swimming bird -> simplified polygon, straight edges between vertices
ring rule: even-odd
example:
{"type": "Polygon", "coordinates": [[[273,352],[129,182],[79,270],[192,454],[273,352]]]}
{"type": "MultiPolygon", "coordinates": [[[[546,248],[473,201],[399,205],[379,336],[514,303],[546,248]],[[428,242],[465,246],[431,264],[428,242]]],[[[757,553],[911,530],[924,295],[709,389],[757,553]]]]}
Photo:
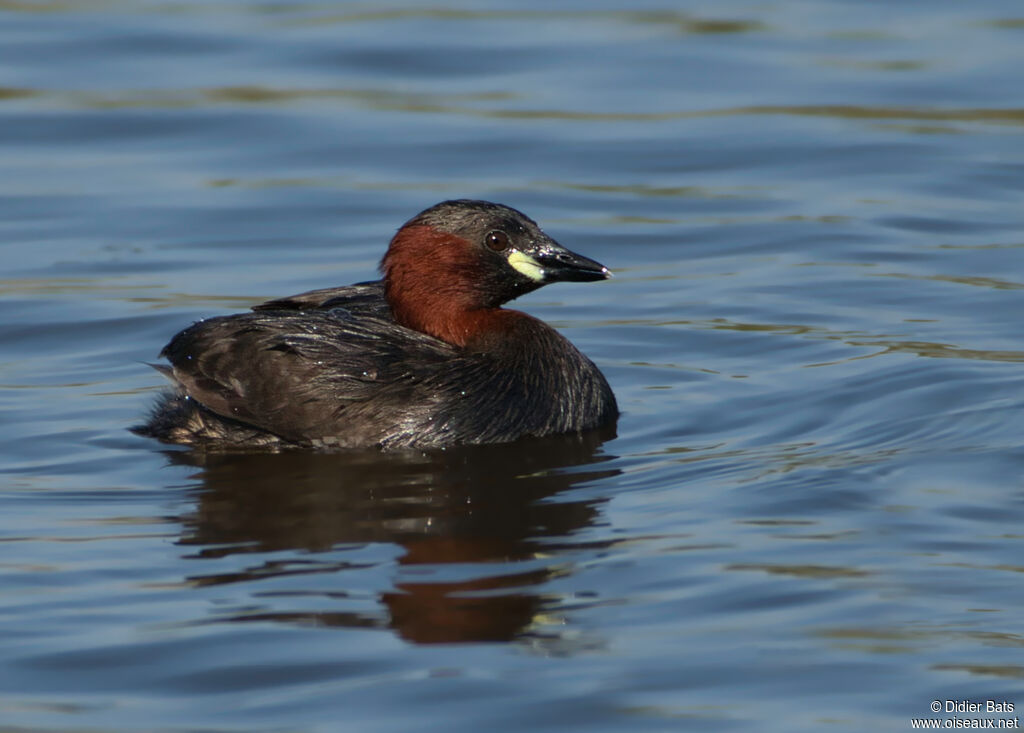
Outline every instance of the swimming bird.
{"type": "Polygon", "coordinates": [[[262,303],[249,312],[201,320],[174,336],[160,354],[170,365],[156,367],[172,381],[173,389],[160,398],[146,423],[135,431],[168,442],[215,448],[441,448],[453,445],[503,443],[526,437],[580,432],[614,423],[618,415],[615,396],[599,369],[561,334],[537,318],[501,305],[555,281],[599,281],[611,276],[606,266],[560,246],[526,215],[508,206],[477,200],[449,200],[430,207],[405,223],[395,234],[381,263],[382,280],[311,291],[262,303]]]}

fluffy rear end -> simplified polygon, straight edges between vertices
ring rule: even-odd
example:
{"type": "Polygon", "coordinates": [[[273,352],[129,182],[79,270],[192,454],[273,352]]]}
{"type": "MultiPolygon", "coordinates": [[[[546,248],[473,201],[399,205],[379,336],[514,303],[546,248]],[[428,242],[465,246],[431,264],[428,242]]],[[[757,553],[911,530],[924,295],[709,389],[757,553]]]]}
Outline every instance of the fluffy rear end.
{"type": "Polygon", "coordinates": [[[143,424],[130,428],[134,433],[166,442],[201,447],[217,447],[222,449],[259,447],[275,449],[289,445],[276,435],[215,415],[178,390],[168,390],[158,398],[147,421],[143,424]]]}

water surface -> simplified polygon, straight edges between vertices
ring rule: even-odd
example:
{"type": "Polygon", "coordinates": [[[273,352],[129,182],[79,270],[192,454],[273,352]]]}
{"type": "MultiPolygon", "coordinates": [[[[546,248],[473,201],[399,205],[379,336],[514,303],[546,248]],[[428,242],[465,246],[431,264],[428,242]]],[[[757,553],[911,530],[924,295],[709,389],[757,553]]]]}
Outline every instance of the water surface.
{"type": "Polygon", "coordinates": [[[7,3],[0,17],[0,728],[23,731],[450,731],[905,730],[938,699],[1024,703],[1022,363],[1024,128],[1020,75],[1024,14],[1015,2],[564,3],[450,2],[444,5],[220,2],[7,3]],[[429,454],[199,455],[131,436],[162,382],[148,366],[171,335],[197,318],[241,310],[266,298],[370,278],[393,230],[419,210],[447,197],[491,198],[524,210],[562,243],[610,266],[616,278],[604,284],[549,286],[516,304],[560,329],[605,370],[624,411],[616,433],[429,454]]]}

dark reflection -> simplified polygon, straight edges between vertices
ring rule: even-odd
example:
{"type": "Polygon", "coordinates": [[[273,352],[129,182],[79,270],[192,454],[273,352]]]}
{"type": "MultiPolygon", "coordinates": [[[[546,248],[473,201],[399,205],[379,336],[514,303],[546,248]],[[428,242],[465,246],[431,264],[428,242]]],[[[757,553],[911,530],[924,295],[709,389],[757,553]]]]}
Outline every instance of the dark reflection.
{"type": "MultiPolygon", "coordinates": [[[[337,551],[327,560],[314,554],[347,545],[383,542],[401,546],[400,565],[432,566],[414,581],[403,580],[379,595],[388,618],[350,612],[247,613],[236,618],[347,626],[390,626],[408,641],[421,643],[512,639],[523,632],[544,606],[536,588],[555,572],[550,564],[520,563],[557,548],[559,539],[593,523],[599,512],[599,500],[545,501],[576,484],[617,473],[600,465],[611,457],[597,454],[601,445],[611,434],[594,433],[504,445],[454,449],[430,453],[384,454],[378,452],[325,454],[299,452],[268,454],[170,452],[171,461],[200,467],[201,490],[194,513],[184,516],[182,544],[200,546],[199,557],[287,550],[310,551],[275,563],[264,561],[234,573],[191,577],[190,582],[204,586],[293,574],[330,573],[344,580],[344,570],[359,566],[337,561],[337,551]],[[465,564],[487,564],[478,572],[465,572],[465,564]],[[458,579],[444,577],[458,563],[458,579]]],[[[347,598],[343,583],[318,585],[322,597],[347,598]]]]}

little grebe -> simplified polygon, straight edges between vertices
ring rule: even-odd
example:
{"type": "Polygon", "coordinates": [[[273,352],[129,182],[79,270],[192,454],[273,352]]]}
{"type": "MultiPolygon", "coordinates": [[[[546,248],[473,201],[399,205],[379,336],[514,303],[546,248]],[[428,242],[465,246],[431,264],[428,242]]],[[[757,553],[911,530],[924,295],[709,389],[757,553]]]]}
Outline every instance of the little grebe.
{"type": "Polygon", "coordinates": [[[173,381],[176,390],[163,396],[139,433],[170,442],[211,447],[344,447],[423,448],[507,442],[522,437],[577,432],[613,423],[618,414],[615,396],[598,368],[552,327],[522,312],[500,308],[502,304],[554,281],[597,281],[611,276],[603,265],[561,247],[520,211],[485,201],[457,200],[438,203],[407,222],[395,235],[381,263],[383,280],[314,291],[263,303],[251,312],[203,320],[178,333],[160,353],[171,365],[157,367],[173,381]]]}

